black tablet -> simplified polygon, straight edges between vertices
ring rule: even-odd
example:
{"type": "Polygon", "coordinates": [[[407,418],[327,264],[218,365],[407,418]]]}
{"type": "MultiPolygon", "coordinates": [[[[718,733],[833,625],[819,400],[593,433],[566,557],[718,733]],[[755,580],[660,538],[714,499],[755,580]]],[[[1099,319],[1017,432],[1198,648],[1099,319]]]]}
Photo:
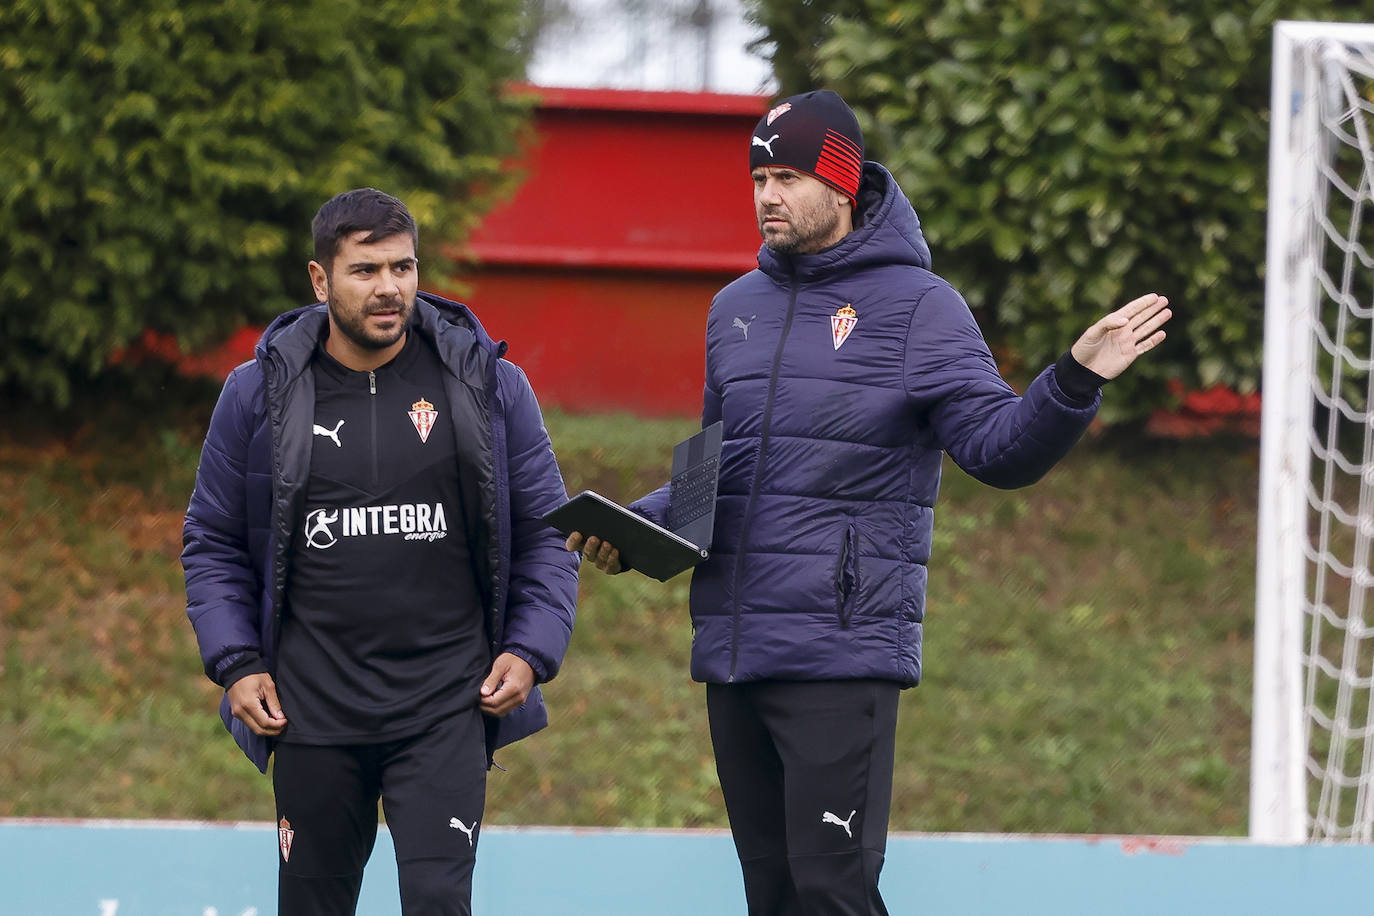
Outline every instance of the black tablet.
{"type": "Polygon", "coordinates": [[[619,550],[623,565],[664,582],[709,557],[709,551],[690,542],[668,530],[592,491],[583,491],[543,517],[547,522],[566,536],[576,531],[586,536],[595,536],[611,543],[619,550]]]}

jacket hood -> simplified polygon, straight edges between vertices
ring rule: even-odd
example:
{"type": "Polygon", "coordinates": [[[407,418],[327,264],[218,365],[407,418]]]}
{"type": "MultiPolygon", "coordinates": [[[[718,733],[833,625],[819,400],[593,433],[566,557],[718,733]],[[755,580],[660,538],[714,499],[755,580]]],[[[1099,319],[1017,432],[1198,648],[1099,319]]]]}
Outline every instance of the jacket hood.
{"type": "Polygon", "coordinates": [[[797,255],[780,254],[763,245],[759,248],[758,261],[760,269],[775,279],[789,280],[794,277],[803,280],[877,266],[893,264],[915,266],[929,271],[932,265],[930,250],[922,234],[919,218],[910,202],[888,170],[879,163],[868,161],[864,163],[859,195],[855,209],[855,229],[837,244],[815,254],[797,255]]]}
{"type": "MultiPolygon", "coordinates": [[[[278,316],[266,328],[255,346],[255,356],[260,362],[268,360],[273,353],[280,360],[288,379],[308,367],[316,347],[325,334],[328,323],[328,306],[322,302],[293,309],[278,316]]],[[[504,355],[508,345],[492,339],[472,312],[464,305],[424,291],[418,293],[411,324],[432,340],[454,341],[453,332],[458,331],[458,345],[475,343],[479,350],[497,357],[504,355]]]]}

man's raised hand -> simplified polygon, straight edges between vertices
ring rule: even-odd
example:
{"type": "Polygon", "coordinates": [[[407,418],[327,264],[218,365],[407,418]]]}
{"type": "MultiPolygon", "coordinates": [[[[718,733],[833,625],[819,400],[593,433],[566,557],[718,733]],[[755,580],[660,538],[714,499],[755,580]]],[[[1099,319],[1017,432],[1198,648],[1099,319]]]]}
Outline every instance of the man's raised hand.
{"type": "Polygon", "coordinates": [[[1156,347],[1166,338],[1162,327],[1173,315],[1168,306],[1168,299],[1157,294],[1150,293],[1133,300],[1095,323],[1075,342],[1071,350],[1072,356],[1082,365],[1105,379],[1115,378],[1133,363],[1138,356],[1156,347]]]}

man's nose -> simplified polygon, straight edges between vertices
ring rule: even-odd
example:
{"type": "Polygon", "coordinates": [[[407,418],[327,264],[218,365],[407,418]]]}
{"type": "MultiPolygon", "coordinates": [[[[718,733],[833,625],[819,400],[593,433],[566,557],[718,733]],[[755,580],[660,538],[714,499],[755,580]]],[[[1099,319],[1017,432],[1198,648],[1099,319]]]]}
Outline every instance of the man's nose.
{"type": "Polygon", "coordinates": [[[384,296],[396,295],[399,291],[399,284],[395,272],[385,268],[378,272],[378,294],[384,296]]]}

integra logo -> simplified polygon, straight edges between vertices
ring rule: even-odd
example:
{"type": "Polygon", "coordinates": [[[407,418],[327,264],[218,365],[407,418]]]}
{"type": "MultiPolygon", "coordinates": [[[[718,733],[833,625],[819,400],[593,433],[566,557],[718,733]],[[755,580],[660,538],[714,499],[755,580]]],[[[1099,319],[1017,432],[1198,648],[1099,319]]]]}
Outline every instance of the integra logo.
{"type": "Polygon", "coordinates": [[[318,549],[328,549],[344,538],[371,536],[401,536],[406,540],[434,541],[446,537],[448,532],[443,503],[426,504],[398,504],[330,509],[315,509],[307,514],[305,522],[305,538],[309,546],[318,549]]]}

